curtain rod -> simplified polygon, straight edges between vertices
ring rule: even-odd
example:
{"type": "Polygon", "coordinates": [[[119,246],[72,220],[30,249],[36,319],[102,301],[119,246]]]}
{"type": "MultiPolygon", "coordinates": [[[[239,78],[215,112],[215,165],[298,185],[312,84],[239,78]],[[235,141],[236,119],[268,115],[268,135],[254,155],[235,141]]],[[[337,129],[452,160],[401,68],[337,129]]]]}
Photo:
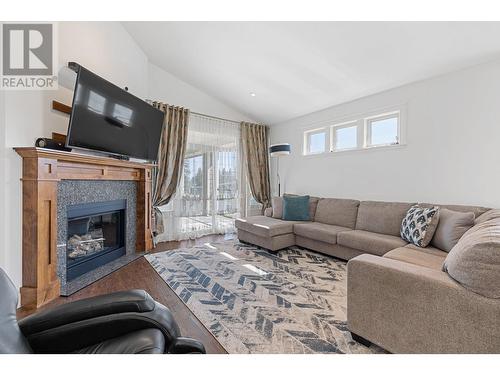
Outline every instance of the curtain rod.
{"type": "MultiPolygon", "coordinates": [[[[237,121],[223,118],[215,116],[205,114],[192,111],[190,111],[190,114],[196,115],[202,117],[210,118],[218,120],[230,122],[239,124],[243,121],[237,121]]],[[[150,104],[151,104],[155,101],[148,99],[144,100],[150,104]]]]}
{"type": "Polygon", "coordinates": [[[204,117],[218,120],[230,122],[239,124],[242,121],[237,121],[223,118],[215,116],[209,115],[204,114],[192,111],[190,111],[191,114],[196,115],[202,117],[204,117]]]}

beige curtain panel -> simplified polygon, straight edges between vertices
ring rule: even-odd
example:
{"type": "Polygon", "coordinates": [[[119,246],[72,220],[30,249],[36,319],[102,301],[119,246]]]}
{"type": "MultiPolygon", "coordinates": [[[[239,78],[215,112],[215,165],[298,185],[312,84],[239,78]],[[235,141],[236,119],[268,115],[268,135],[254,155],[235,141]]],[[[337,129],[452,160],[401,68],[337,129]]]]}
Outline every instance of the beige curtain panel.
{"type": "Polygon", "coordinates": [[[153,172],[153,198],[152,203],[155,215],[155,223],[154,230],[155,236],[164,231],[162,214],[158,207],[168,204],[176,191],[182,176],[184,156],[186,148],[189,117],[189,110],[181,107],[174,106],[159,102],[152,102],[153,106],[165,113],[162,134],[158,154],[158,161],[157,166],[153,172]]]}
{"type": "Polygon", "coordinates": [[[256,201],[262,204],[262,211],[271,206],[270,178],[269,165],[269,155],[268,151],[269,141],[269,127],[257,124],[241,122],[241,133],[244,156],[244,161],[246,165],[248,180],[252,195],[256,201]]]}

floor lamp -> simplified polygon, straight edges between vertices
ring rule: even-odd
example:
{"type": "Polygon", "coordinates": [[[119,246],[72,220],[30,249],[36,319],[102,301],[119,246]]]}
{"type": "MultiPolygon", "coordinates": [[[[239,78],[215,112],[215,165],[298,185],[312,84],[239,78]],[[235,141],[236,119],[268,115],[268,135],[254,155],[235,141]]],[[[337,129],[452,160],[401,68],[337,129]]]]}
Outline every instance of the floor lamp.
{"type": "Polygon", "coordinates": [[[277,159],[277,170],[278,192],[278,196],[281,196],[279,168],[279,158],[282,156],[290,155],[291,151],[291,147],[290,144],[286,143],[281,143],[279,144],[275,144],[270,146],[269,151],[271,157],[276,157],[277,159]]]}

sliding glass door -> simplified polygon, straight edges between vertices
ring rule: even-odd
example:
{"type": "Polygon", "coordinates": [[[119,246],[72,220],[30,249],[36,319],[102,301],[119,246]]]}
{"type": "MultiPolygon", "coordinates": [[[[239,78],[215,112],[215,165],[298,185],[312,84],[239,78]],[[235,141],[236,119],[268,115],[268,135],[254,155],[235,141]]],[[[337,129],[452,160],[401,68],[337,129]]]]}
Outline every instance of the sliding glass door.
{"type": "Polygon", "coordinates": [[[239,217],[245,202],[244,196],[241,192],[242,188],[242,178],[240,138],[239,124],[227,121],[217,120],[195,115],[191,115],[188,131],[188,143],[184,162],[182,179],[174,198],[168,205],[162,208],[165,225],[165,233],[159,237],[160,241],[177,240],[198,237],[207,234],[222,234],[234,231],[234,218],[239,217]]]}
{"type": "Polygon", "coordinates": [[[179,188],[183,192],[181,202],[182,206],[181,211],[187,216],[207,216],[207,198],[208,194],[207,185],[207,168],[206,163],[207,154],[200,154],[185,158],[183,172],[183,179],[179,188]]]}

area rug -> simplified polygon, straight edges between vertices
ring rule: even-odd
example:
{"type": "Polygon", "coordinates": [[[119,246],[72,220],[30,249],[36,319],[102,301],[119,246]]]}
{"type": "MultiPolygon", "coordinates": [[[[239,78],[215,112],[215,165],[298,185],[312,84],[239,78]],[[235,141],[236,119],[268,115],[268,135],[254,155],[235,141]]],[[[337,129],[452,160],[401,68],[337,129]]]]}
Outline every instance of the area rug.
{"type": "Polygon", "coordinates": [[[166,251],[145,256],[155,270],[229,353],[379,353],[383,351],[374,345],[368,347],[353,341],[346,323],[346,262],[296,247],[289,248],[273,253],[258,247],[240,243],[236,240],[226,240],[219,243],[208,243],[192,248],[166,251]]]}

